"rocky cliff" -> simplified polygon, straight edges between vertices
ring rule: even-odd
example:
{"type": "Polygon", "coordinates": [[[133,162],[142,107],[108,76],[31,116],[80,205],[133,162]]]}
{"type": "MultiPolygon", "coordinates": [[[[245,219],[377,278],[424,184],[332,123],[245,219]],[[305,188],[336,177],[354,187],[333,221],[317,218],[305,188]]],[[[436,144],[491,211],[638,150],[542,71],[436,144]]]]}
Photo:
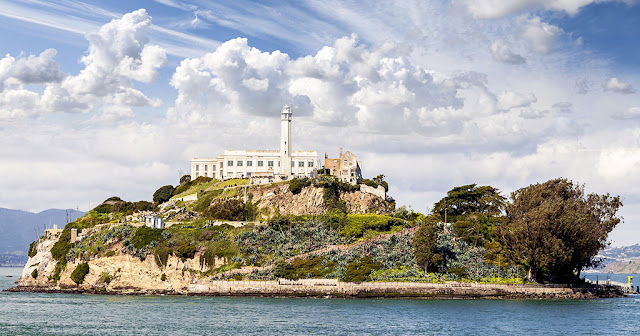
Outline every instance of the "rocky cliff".
{"type": "MultiPolygon", "coordinates": [[[[284,183],[265,186],[260,186],[252,187],[247,191],[252,197],[252,201],[257,204],[258,208],[268,217],[276,213],[283,215],[323,215],[327,210],[324,203],[324,189],[321,187],[307,186],[302,188],[298,194],[293,194],[289,189],[289,185],[284,183]]],[[[377,214],[389,214],[393,212],[394,208],[394,204],[374,195],[360,191],[353,191],[349,192],[340,192],[340,199],[345,201],[349,213],[360,214],[374,213],[377,214]]]]}

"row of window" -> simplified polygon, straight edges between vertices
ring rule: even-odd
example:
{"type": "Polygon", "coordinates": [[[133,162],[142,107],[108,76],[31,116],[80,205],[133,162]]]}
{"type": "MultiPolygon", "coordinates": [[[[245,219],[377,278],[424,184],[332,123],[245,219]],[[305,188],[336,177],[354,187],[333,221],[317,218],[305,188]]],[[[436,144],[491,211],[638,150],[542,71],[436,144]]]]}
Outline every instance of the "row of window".
{"type": "MultiPolygon", "coordinates": [[[[206,172],[208,171],[208,165],[204,164],[206,165],[203,165],[205,173],[206,172]]],[[[199,165],[195,165],[195,171],[198,172],[199,172],[199,165]]],[[[210,169],[213,171],[215,171],[216,167],[215,165],[211,165],[212,168],[210,169]]]]}
{"type": "MultiPolygon", "coordinates": [[[[236,161],[236,166],[240,166],[239,167],[244,165],[244,161],[240,160],[236,161]]],[[[302,161],[298,161],[298,167],[304,167],[306,162],[302,161]]],[[[256,162],[258,167],[262,167],[264,163],[265,162],[260,160],[256,162]]],[[[232,160],[228,160],[227,162],[227,166],[232,166],[234,165],[234,161],[232,160]]],[[[273,167],[274,165],[274,161],[267,161],[268,167],[273,167]]],[[[314,165],[313,161],[308,161],[307,163],[307,167],[313,167],[314,165]]],[[[253,165],[253,161],[246,161],[246,165],[248,166],[252,166],[253,165]]],[[[292,161],[291,164],[292,167],[295,167],[295,161],[292,161]]]]}

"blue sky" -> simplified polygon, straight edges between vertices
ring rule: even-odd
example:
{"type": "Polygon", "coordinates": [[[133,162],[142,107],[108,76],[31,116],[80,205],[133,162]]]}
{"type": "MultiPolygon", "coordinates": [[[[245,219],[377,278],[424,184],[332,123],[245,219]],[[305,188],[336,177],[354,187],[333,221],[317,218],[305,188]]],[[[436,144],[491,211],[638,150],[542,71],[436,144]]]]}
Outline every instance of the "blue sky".
{"type": "Polygon", "coordinates": [[[496,186],[506,194],[526,185],[562,176],[584,184],[587,191],[622,195],[624,221],[611,236],[615,245],[640,242],[640,145],[640,36],[640,4],[636,1],[547,0],[322,1],[152,1],[0,0],[0,157],[0,188],[12,192],[0,194],[0,207],[40,210],[52,207],[78,207],[84,210],[115,194],[127,199],[149,199],[156,186],[173,183],[188,169],[190,157],[211,156],[232,148],[277,148],[278,111],[285,102],[294,105],[294,147],[335,155],[341,146],[362,158],[365,176],[386,175],[397,202],[425,212],[452,187],[470,183],[496,186]]]}

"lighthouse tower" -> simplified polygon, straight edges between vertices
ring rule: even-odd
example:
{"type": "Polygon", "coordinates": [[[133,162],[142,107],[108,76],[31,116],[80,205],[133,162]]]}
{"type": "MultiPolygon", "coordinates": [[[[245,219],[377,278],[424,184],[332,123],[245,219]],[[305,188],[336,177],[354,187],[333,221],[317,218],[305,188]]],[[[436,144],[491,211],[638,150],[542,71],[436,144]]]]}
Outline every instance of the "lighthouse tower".
{"type": "Polygon", "coordinates": [[[290,176],[292,171],[291,167],[292,163],[291,128],[291,123],[292,117],[291,106],[285,105],[281,112],[281,133],[280,156],[280,173],[287,176],[290,176]]]}

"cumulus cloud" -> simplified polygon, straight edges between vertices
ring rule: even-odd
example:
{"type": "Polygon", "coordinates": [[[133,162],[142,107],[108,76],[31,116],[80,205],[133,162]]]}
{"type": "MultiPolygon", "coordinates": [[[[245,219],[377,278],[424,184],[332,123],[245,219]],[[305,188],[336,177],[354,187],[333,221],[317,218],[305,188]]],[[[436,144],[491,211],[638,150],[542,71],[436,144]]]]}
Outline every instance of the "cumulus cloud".
{"type": "Polygon", "coordinates": [[[608,91],[618,93],[627,94],[631,94],[636,92],[632,85],[629,83],[623,81],[615,77],[611,77],[603,86],[604,91],[608,91]]]}
{"type": "Polygon", "coordinates": [[[443,82],[437,82],[427,70],[413,65],[405,55],[393,55],[394,48],[384,44],[380,49],[371,50],[358,44],[356,35],[338,39],[332,46],[326,46],[315,54],[292,60],[289,56],[278,51],[268,53],[249,46],[246,39],[239,38],[225,42],[213,52],[196,59],[183,60],[171,80],[171,85],[178,89],[176,104],[169,112],[169,117],[187,120],[210,120],[221,117],[226,113],[275,116],[284,103],[292,104],[297,115],[310,115],[315,121],[325,124],[346,125],[355,123],[362,127],[377,131],[396,132],[411,127],[417,116],[427,110],[461,106],[462,102],[456,95],[456,89],[443,82]]]}
{"type": "Polygon", "coordinates": [[[561,113],[569,113],[573,112],[573,104],[569,102],[560,102],[553,105],[552,106],[553,110],[554,110],[561,113]]]}
{"type": "Polygon", "coordinates": [[[76,75],[66,75],[61,72],[58,64],[54,59],[57,50],[48,49],[37,56],[16,59],[7,54],[0,62],[0,118],[15,118],[31,116],[49,112],[83,112],[103,108],[107,110],[120,110],[119,116],[132,116],[131,107],[146,106],[159,106],[159,100],[146,97],[142,92],[133,89],[133,81],[148,83],[155,81],[158,75],[157,69],[165,65],[167,61],[164,49],[147,43],[146,31],[151,24],[151,18],[144,9],[140,9],[104,25],[97,31],[86,35],[89,45],[88,52],[81,60],[85,67],[76,75]],[[43,84],[42,94],[26,89],[24,84],[43,84]]]}
{"type": "Polygon", "coordinates": [[[520,64],[525,63],[525,58],[517,54],[512,51],[510,46],[504,41],[500,40],[496,40],[491,44],[490,49],[491,50],[493,59],[500,62],[511,64],[520,64]]]}
{"type": "Polygon", "coordinates": [[[560,28],[542,21],[540,17],[536,16],[522,21],[522,28],[521,37],[525,40],[532,51],[542,55],[550,53],[553,49],[555,43],[558,36],[562,31],[560,28]]]}
{"type": "Polygon", "coordinates": [[[494,19],[515,13],[530,9],[542,9],[558,11],[563,11],[571,15],[575,14],[583,7],[589,4],[597,2],[616,1],[618,0],[511,0],[507,1],[501,0],[457,0],[456,2],[464,5],[471,14],[479,18],[490,19],[494,19]]]}

